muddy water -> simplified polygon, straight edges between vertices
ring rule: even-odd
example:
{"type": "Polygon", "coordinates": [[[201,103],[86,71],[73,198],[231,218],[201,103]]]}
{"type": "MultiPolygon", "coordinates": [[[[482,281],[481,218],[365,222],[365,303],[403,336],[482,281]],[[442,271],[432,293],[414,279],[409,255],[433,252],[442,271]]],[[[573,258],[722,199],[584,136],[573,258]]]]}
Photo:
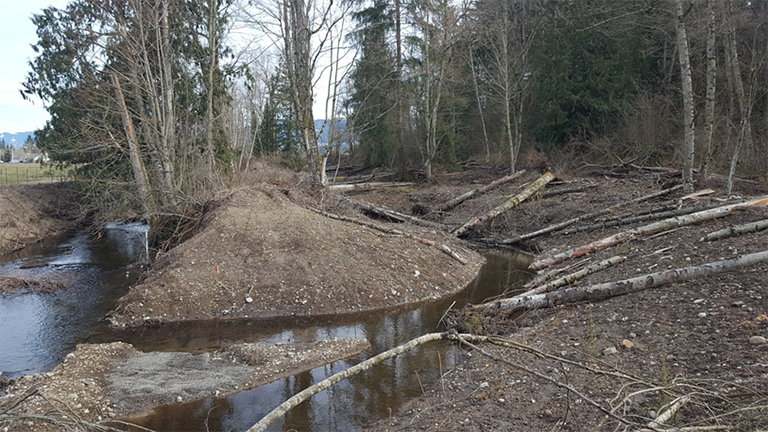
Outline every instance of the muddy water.
{"type": "Polygon", "coordinates": [[[0,275],[29,279],[63,282],[69,287],[65,290],[52,293],[0,294],[0,369],[4,376],[12,378],[51,370],[68,353],[74,350],[76,344],[86,339],[96,325],[135,281],[139,275],[138,269],[127,265],[144,258],[121,249],[118,245],[129,243],[121,235],[120,230],[114,229],[101,235],[78,234],[71,236],[64,236],[25,248],[11,255],[5,256],[0,264],[0,275]]]}
{"type": "MultiPolygon", "coordinates": [[[[339,319],[304,322],[275,322],[268,326],[263,323],[221,323],[216,326],[177,326],[159,329],[144,329],[135,333],[122,335],[121,339],[128,340],[144,351],[160,349],[198,351],[212,350],[228,341],[244,340],[269,343],[282,342],[300,342],[334,338],[366,338],[372,343],[372,349],[356,358],[342,361],[225,398],[213,398],[182,404],[159,407],[149,416],[130,420],[148,428],[159,431],[236,431],[245,430],[286,399],[306,388],[371,356],[429,332],[439,331],[438,324],[445,310],[452,305],[457,308],[468,302],[476,303],[499,294],[528,277],[522,270],[531,262],[528,255],[499,251],[486,254],[487,262],[478,278],[459,295],[415,309],[344,318],[341,323],[339,319]],[[176,343],[169,343],[171,333],[177,336],[176,343]]],[[[366,424],[386,417],[400,409],[405,400],[421,395],[420,381],[434,379],[460,361],[465,352],[446,343],[433,343],[397,357],[336,385],[291,410],[284,419],[272,425],[272,431],[357,431],[366,424]]]]}

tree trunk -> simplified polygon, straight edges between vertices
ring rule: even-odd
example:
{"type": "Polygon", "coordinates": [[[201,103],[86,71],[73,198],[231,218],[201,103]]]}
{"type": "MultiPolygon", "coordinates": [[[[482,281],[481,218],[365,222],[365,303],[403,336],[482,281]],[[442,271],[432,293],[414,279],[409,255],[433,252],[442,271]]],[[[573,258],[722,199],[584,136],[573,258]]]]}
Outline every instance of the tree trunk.
{"type": "Polygon", "coordinates": [[[470,45],[469,50],[470,68],[471,68],[476,100],[482,128],[483,132],[485,148],[485,164],[486,166],[490,165],[490,144],[484,117],[484,111],[482,106],[478,82],[477,73],[475,68],[473,48],[470,45]]]}
{"type": "Polygon", "coordinates": [[[707,178],[710,163],[711,163],[713,152],[712,140],[714,128],[715,97],[716,83],[717,56],[715,43],[716,39],[715,12],[714,0],[707,0],[707,17],[708,32],[706,52],[707,62],[705,116],[705,132],[704,136],[705,144],[705,155],[702,167],[701,174],[703,179],[707,178]]]}
{"type": "Polygon", "coordinates": [[[726,49],[729,54],[725,58],[730,62],[725,66],[730,69],[733,80],[733,88],[740,115],[738,138],[734,151],[731,162],[728,179],[727,190],[728,195],[732,193],[733,182],[736,166],[738,162],[741,148],[746,141],[748,148],[752,148],[752,135],[750,119],[752,108],[752,98],[746,96],[743,81],[741,77],[741,71],[736,41],[735,25],[733,23],[732,3],[731,0],[727,0],[726,3],[727,12],[726,16],[728,21],[727,45],[726,49]]]}
{"type": "Polygon", "coordinates": [[[353,205],[365,211],[380,215],[400,222],[410,222],[414,224],[430,228],[441,230],[445,229],[445,227],[438,223],[425,220],[391,210],[366,203],[349,200],[353,205]]]}
{"type": "Polygon", "coordinates": [[[491,220],[504,212],[513,208],[542,188],[556,177],[551,172],[547,172],[521,192],[503,204],[497,207],[485,215],[472,219],[453,231],[454,236],[460,237],[470,229],[481,223],[491,220]]]}
{"type": "Polygon", "coordinates": [[[171,57],[173,51],[170,39],[169,18],[169,0],[162,0],[162,4],[160,32],[161,37],[160,52],[163,108],[162,110],[161,143],[163,151],[161,163],[163,168],[163,176],[161,180],[163,186],[161,191],[163,202],[167,205],[175,205],[177,201],[174,169],[176,137],[176,121],[174,105],[174,87],[171,57]]]}
{"type": "Polygon", "coordinates": [[[151,208],[149,190],[149,181],[145,166],[141,157],[138,145],[138,141],[133,124],[128,111],[117,74],[113,71],[110,76],[115,89],[116,99],[118,103],[121,117],[129,147],[129,156],[134,178],[139,194],[139,198],[144,213],[143,218],[148,223],[150,219],[151,208]]]}
{"type": "Polygon", "coordinates": [[[473,197],[482,195],[495,188],[510,182],[524,174],[526,170],[522,170],[515,173],[496,180],[489,184],[465,193],[437,207],[437,210],[442,211],[447,211],[457,206],[463,202],[473,197]]]}
{"type": "Polygon", "coordinates": [[[692,84],[690,60],[687,37],[684,23],[685,15],[683,9],[682,0],[676,0],[676,26],[677,44],[682,81],[682,86],[684,121],[684,143],[682,152],[684,165],[682,176],[684,186],[684,190],[689,191],[693,190],[693,181],[692,174],[695,144],[694,125],[694,111],[693,88],[692,84]]]}
{"type": "Polygon", "coordinates": [[[625,202],[610,208],[598,211],[584,215],[556,224],[550,226],[534,232],[503,240],[497,243],[502,244],[514,244],[568,227],[574,223],[611,213],[616,208],[627,205],[640,203],[656,197],[665,195],[682,188],[682,184],[673,187],[625,202]]]}
{"type": "Polygon", "coordinates": [[[500,300],[496,302],[487,304],[482,311],[490,313],[510,314],[521,311],[583,301],[603,299],[687,280],[696,277],[711,275],[768,261],[768,251],[763,251],[697,266],[664,271],[641,276],[616,282],[603,283],[583,288],[572,288],[549,293],[517,298],[500,300]]]}
{"type": "Polygon", "coordinates": [[[537,271],[573,258],[584,256],[595,251],[616,245],[634,237],[653,234],[666,230],[726,216],[739,208],[753,206],[766,206],[766,198],[760,198],[748,202],[728,205],[683,216],[670,218],[641,227],[621,232],[578,248],[570,250],[554,256],[536,261],[530,265],[529,269],[537,271]]]}
{"type": "Polygon", "coordinates": [[[768,219],[764,219],[756,222],[734,226],[730,226],[726,228],[713,232],[700,239],[700,241],[714,241],[734,236],[743,235],[741,234],[756,232],[761,230],[768,229],[768,219]]]}

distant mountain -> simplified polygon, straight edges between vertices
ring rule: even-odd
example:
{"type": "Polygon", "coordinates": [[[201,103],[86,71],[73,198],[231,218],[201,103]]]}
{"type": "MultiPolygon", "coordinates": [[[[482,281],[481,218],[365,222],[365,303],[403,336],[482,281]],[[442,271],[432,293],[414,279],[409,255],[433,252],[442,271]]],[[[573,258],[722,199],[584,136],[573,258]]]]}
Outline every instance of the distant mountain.
{"type": "Polygon", "coordinates": [[[23,145],[29,135],[34,138],[34,132],[27,132],[11,133],[5,132],[0,134],[0,140],[4,140],[6,144],[10,144],[15,148],[19,148],[23,145]]]}
{"type": "MultiPolygon", "coordinates": [[[[318,136],[318,144],[327,144],[329,140],[329,128],[327,124],[326,127],[322,130],[322,134],[318,136]]],[[[336,125],[337,129],[336,134],[337,136],[345,130],[346,126],[346,119],[336,119],[336,125]]],[[[315,128],[317,132],[320,132],[323,125],[326,121],[330,123],[330,120],[322,119],[315,119],[315,128]]]]}

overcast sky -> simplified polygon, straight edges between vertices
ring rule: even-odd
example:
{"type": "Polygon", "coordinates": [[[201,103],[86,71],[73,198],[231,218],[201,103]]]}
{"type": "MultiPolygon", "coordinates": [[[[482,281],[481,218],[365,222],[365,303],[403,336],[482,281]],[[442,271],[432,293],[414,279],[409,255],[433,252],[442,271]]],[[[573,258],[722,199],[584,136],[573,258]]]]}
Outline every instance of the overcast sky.
{"type": "Polygon", "coordinates": [[[21,84],[27,73],[28,68],[27,61],[35,55],[30,46],[36,42],[36,29],[30,19],[32,15],[49,6],[64,8],[68,0],[3,0],[0,9],[0,132],[20,132],[31,131],[42,127],[49,117],[39,100],[34,104],[23,99],[20,94],[21,84]]]}

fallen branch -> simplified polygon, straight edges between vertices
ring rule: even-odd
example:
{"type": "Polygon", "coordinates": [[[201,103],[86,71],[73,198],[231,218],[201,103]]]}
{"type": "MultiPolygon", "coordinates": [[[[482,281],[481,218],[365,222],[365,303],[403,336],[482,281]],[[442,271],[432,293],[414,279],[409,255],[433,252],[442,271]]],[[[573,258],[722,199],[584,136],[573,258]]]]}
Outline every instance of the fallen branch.
{"type": "Polygon", "coordinates": [[[371,182],[367,183],[345,184],[332,185],[328,187],[330,190],[343,191],[362,191],[388,187],[401,187],[412,186],[415,184],[412,182],[371,182]]]}
{"type": "Polygon", "coordinates": [[[501,205],[497,207],[485,215],[472,219],[453,231],[454,235],[460,237],[470,229],[483,222],[491,220],[503,213],[513,208],[542,188],[556,177],[551,172],[547,172],[521,192],[501,205]]]}
{"type": "MultiPolygon", "coordinates": [[[[589,275],[605,269],[612,266],[626,261],[626,257],[620,256],[615,256],[589,266],[586,268],[576,272],[554,280],[525,292],[514,296],[511,298],[520,298],[552,291],[566,285],[570,285],[579,280],[589,275]]],[[[492,302],[480,305],[472,306],[473,310],[486,308],[492,302]]]]}
{"type": "Polygon", "coordinates": [[[560,230],[577,222],[590,219],[611,213],[617,208],[628,205],[642,202],[656,197],[665,195],[682,188],[683,185],[679,185],[666,189],[644,196],[625,202],[609,208],[594,212],[574,218],[568,220],[539,230],[534,232],[503,240],[498,244],[513,244],[549,233],[555,231],[560,230]]]}
{"type": "Polygon", "coordinates": [[[590,189],[598,187],[598,184],[587,184],[585,185],[563,188],[544,191],[541,195],[542,198],[547,198],[559,195],[580,192],[590,189]]]}
{"type": "Polygon", "coordinates": [[[402,222],[410,222],[414,224],[435,229],[442,230],[446,228],[443,225],[435,222],[424,220],[419,218],[394,211],[386,208],[380,207],[367,203],[347,200],[355,206],[365,211],[372,213],[402,222]]]}
{"type": "MultiPolygon", "coordinates": [[[[620,219],[616,219],[605,222],[573,228],[566,231],[565,234],[573,234],[581,232],[585,232],[641,222],[645,222],[655,220],[676,216],[680,216],[716,208],[721,207],[723,203],[717,203],[708,205],[692,207],[682,208],[660,212],[628,217],[620,219]]],[[[737,204],[747,200],[740,200],[732,203],[737,204]]]]}
{"type": "Polygon", "coordinates": [[[590,300],[597,300],[622,295],[702,276],[715,274],[768,261],[768,251],[759,252],[696,266],[658,272],[616,282],[604,283],[582,288],[572,288],[548,293],[516,298],[499,300],[484,308],[484,311],[506,314],[510,314],[520,311],[590,300]]]}
{"type": "Polygon", "coordinates": [[[620,417],[570,385],[557,380],[530,367],[520,364],[490,353],[471,343],[467,339],[484,342],[489,339],[484,336],[450,334],[447,338],[456,340],[489,358],[508,365],[532,375],[545,380],[576,395],[608,416],[624,424],[635,426],[645,426],[620,417]]]}
{"type": "Polygon", "coordinates": [[[678,227],[688,225],[729,215],[735,210],[751,206],[766,205],[768,201],[768,197],[757,199],[744,203],[731,204],[683,216],[677,216],[637,228],[621,232],[578,248],[570,250],[554,256],[536,261],[530,265],[529,269],[537,271],[566,260],[583,256],[598,250],[616,245],[636,236],[648,235],[678,227]]]}
{"type": "Polygon", "coordinates": [[[436,207],[437,210],[442,211],[447,211],[457,206],[463,202],[473,197],[482,195],[495,188],[510,182],[524,174],[526,170],[522,170],[515,173],[496,180],[489,184],[465,193],[441,205],[436,207]]]}
{"type": "Polygon", "coordinates": [[[376,224],[371,222],[364,221],[354,218],[327,212],[307,206],[308,209],[324,216],[333,219],[353,223],[373,229],[390,235],[411,238],[423,244],[435,247],[459,262],[463,265],[468,265],[468,260],[462,257],[447,246],[443,244],[439,244],[434,241],[422,238],[410,233],[376,224]]]}
{"type": "Polygon", "coordinates": [[[408,351],[418,346],[429,342],[446,338],[447,333],[433,333],[422,336],[397,347],[379,354],[352,367],[344,371],[337,373],[326,379],[318,383],[311,386],[292,397],[270,412],[257,423],[252,426],[247,432],[260,432],[265,431],[268,426],[281,417],[289,410],[316,394],[347,378],[366,370],[373,366],[386,360],[408,351]]]}
{"type": "Polygon", "coordinates": [[[768,229],[768,219],[764,219],[756,222],[740,225],[728,227],[711,233],[700,239],[700,241],[713,241],[748,233],[756,232],[761,230],[768,229]]]}

